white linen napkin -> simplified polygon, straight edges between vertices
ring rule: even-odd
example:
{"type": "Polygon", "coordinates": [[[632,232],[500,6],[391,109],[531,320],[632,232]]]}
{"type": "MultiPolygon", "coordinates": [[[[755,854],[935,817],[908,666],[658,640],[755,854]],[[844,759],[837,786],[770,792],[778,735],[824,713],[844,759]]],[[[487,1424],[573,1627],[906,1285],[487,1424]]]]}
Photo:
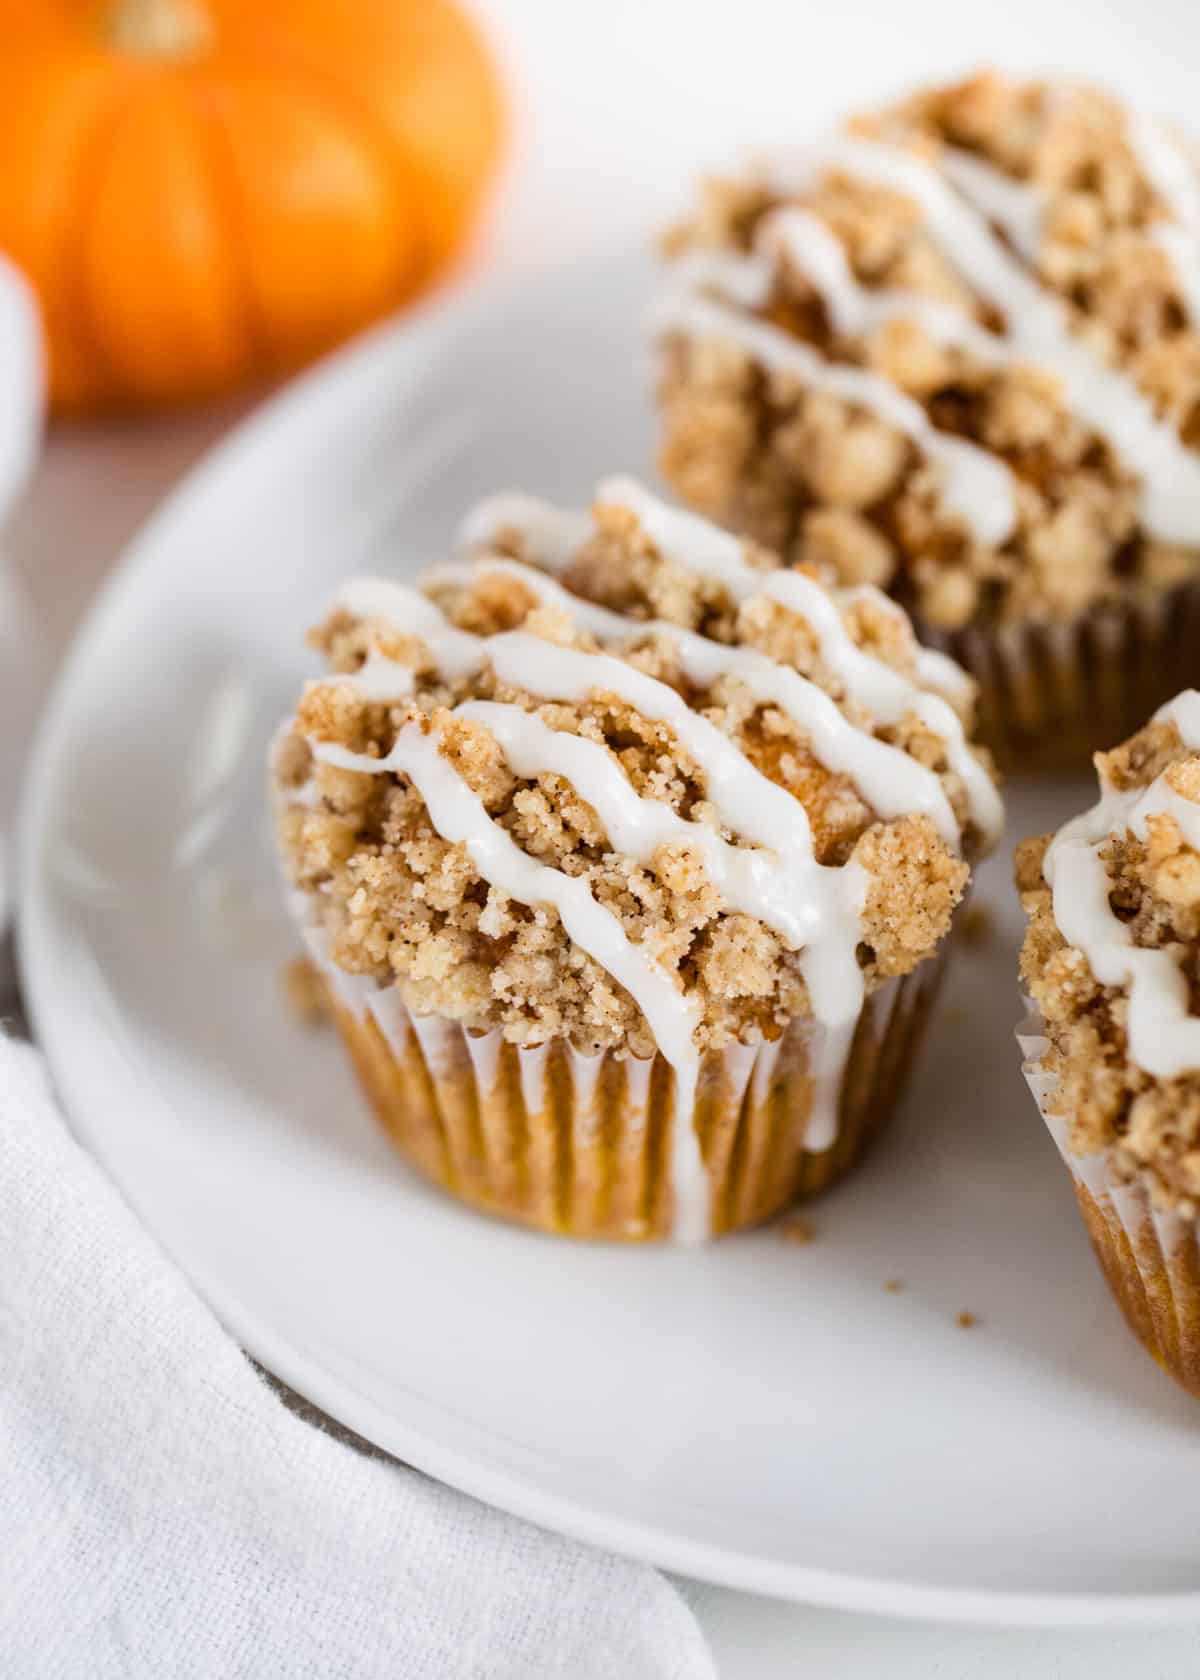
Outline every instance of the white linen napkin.
{"type": "MultiPolygon", "coordinates": [[[[230,1339],[65,1127],[35,1052],[6,1038],[0,1026],[0,1676],[8,1680],[501,1680],[714,1680],[712,1663],[692,1613],[660,1574],[511,1519],[389,1460],[359,1450],[291,1412],[230,1339]]],[[[25,603],[0,554],[0,1015],[15,1002],[6,963],[8,828],[39,677],[25,603]]],[[[40,348],[32,296],[0,258],[0,520],[34,458],[41,408],[40,348]]]]}
{"type": "Polygon", "coordinates": [[[274,1680],[643,1680],[713,1680],[715,1672],[697,1624],[675,1590],[655,1571],[543,1532],[385,1459],[371,1457],[294,1415],[269,1388],[66,1129],[35,1052],[0,1036],[0,1670],[7,1680],[274,1680]]]}

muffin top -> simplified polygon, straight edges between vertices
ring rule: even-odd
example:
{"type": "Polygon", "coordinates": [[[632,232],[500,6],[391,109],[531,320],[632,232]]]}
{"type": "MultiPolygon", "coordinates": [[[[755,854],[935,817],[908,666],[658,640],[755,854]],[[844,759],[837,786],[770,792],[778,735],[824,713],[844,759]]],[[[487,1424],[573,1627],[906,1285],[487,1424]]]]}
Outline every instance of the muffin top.
{"type": "Polygon", "coordinates": [[[1188,691],[1161,709],[1150,724],[1123,745],[1096,758],[1102,796],[1095,806],[1054,835],[1028,841],[1017,850],[1017,881],[1030,920],[1021,960],[1023,979],[1044,1018],[1049,1047],[1041,1066],[1055,1078],[1049,1110],[1067,1118],[1069,1149],[1081,1157],[1107,1150],[1119,1177],[1144,1175],[1160,1205],[1174,1205],[1193,1215],[1200,1204],[1200,692],[1188,691]]]}
{"type": "Polygon", "coordinates": [[[949,661],[921,650],[902,611],[872,589],[832,591],[810,573],[782,571],[768,554],[659,502],[629,480],[601,485],[591,516],[568,514],[513,494],[481,505],[465,523],[462,560],[430,567],[412,587],[369,579],[347,584],[314,638],[332,674],[309,684],[273,752],[273,780],[281,851],[304,913],[339,968],[394,986],[413,1015],[435,1014],[530,1047],[561,1036],[586,1055],[612,1048],[648,1058],[658,1049],[691,1087],[704,1050],[776,1039],[792,1018],[816,1016],[831,1090],[866,990],[912,969],[943,937],[968,875],[968,861],[996,836],[1002,811],[987,765],[963,737],[971,685],[949,661]]]}
{"type": "Polygon", "coordinates": [[[662,470],[691,504],[772,544],[789,560],[832,560],[844,576],[887,586],[928,626],[951,631],[971,623],[1071,617],[1099,602],[1164,590],[1195,578],[1200,562],[1200,183],[1194,157],[1177,136],[1102,92],[1072,83],[1017,82],[989,73],[852,120],[841,133],[798,153],[761,160],[738,178],[708,182],[696,213],[667,238],[669,263],[653,319],[663,347],[660,395],[666,425],[662,470]]]}

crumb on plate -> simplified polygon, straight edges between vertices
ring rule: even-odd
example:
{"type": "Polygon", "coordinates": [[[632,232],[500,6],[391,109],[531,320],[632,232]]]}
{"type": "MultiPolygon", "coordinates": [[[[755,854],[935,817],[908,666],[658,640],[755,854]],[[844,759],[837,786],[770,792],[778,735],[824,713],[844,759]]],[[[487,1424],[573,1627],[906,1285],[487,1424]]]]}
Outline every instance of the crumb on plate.
{"type": "Polygon", "coordinates": [[[324,981],[307,956],[297,956],[284,966],[281,976],[281,982],[289,1011],[298,1022],[306,1026],[314,1027],[327,1021],[329,1013],[328,998],[324,981]]]}

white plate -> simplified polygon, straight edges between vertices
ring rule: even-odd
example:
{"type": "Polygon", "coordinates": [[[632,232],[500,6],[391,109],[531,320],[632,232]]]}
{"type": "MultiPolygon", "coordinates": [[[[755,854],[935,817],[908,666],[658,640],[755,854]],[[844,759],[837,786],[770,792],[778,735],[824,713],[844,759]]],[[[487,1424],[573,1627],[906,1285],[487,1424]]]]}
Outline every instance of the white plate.
{"type": "MultiPolygon", "coordinates": [[[[401,572],[443,552],[458,515],[474,495],[510,483],[579,501],[603,472],[646,469],[653,445],[636,327],[647,276],[626,250],[507,291],[459,299],[332,362],[237,433],[154,520],[96,610],[70,661],[42,734],[24,819],[23,956],[34,1014],[76,1128],[234,1333],[270,1368],[348,1426],[438,1476],[540,1522],[698,1576],[775,1594],[888,1612],[953,1618],[1129,1623],[1200,1615],[1200,1413],[1134,1346],[1094,1269],[1062,1170],[1020,1079],[1014,1043],[1016,910],[1001,857],[984,874],[999,927],[983,951],[963,950],[902,1120],[865,1169],[813,1211],[817,1241],[800,1248],[770,1230],[696,1253],[557,1244],[471,1215],[412,1176],[373,1128],[331,1036],[300,1031],[281,1007],[277,973],[293,944],[277,904],[261,790],[264,745],[310,664],[300,639],[336,578],[369,567],[401,572]]],[[[1045,818],[1025,800],[1012,829],[1026,833],[1045,818]]],[[[1084,801],[1083,783],[1057,791],[1059,810],[1084,801]]]]}

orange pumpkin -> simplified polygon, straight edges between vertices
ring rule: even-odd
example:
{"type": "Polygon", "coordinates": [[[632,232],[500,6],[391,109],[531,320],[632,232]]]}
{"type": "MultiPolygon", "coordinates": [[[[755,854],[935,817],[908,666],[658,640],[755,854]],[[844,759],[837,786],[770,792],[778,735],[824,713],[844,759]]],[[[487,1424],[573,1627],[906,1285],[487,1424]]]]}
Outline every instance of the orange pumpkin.
{"type": "Polygon", "coordinates": [[[0,245],[26,272],[40,295],[49,339],[52,400],[61,411],[155,404],[206,396],[296,366],[414,294],[455,254],[467,234],[499,149],[502,120],[498,82],[480,35],[450,0],[0,0],[0,245]]]}

